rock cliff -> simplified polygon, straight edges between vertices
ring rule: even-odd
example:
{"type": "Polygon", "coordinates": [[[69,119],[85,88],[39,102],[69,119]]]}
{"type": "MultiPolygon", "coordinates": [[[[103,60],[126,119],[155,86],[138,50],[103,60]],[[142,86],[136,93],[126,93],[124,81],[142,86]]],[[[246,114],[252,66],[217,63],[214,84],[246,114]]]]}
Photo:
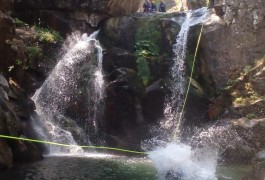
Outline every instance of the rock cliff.
{"type": "Polygon", "coordinates": [[[32,24],[42,24],[49,27],[59,31],[63,34],[69,33],[78,30],[84,32],[91,32],[100,26],[101,22],[109,17],[114,16],[120,16],[130,14],[136,12],[138,9],[140,4],[140,0],[132,0],[128,1],[124,0],[103,0],[99,1],[89,0],[75,0],[59,1],[61,0],[53,1],[42,0],[34,1],[30,0],[22,1],[19,0],[14,2],[14,7],[16,11],[16,15],[20,17],[25,21],[32,24]],[[31,10],[27,11],[29,7],[31,10]]]}
{"type": "MultiPolygon", "coordinates": [[[[69,0],[65,1],[53,0],[15,0],[13,5],[11,0],[0,0],[0,51],[1,55],[0,70],[5,75],[0,75],[0,133],[17,136],[24,135],[30,136],[35,133],[28,131],[29,116],[34,110],[34,106],[27,96],[35,91],[40,85],[55,63],[55,54],[60,45],[60,41],[42,42],[38,37],[38,29],[31,27],[34,23],[40,26],[55,29],[65,36],[73,31],[78,30],[89,33],[101,27],[99,38],[104,48],[104,57],[103,64],[107,81],[104,117],[106,127],[107,142],[113,146],[139,150],[141,139],[149,136],[147,129],[152,125],[157,125],[163,114],[165,95],[169,93],[167,86],[169,69],[172,64],[173,54],[172,50],[177,35],[180,30],[180,25],[175,19],[185,18],[185,13],[159,14],[150,14],[136,13],[141,2],[137,0],[104,0],[100,1],[88,0],[69,0]],[[12,18],[10,14],[29,24],[18,28],[20,21],[12,18]],[[9,76],[17,82],[9,81],[9,76]]],[[[202,39],[199,49],[196,67],[185,116],[188,120],[185,125],[191,125],[200,126],[207,121],[213,122],[217,119],[230,125],[231,131],[237,131],[244,143],[228,149],[222,158],[234,162],[241,162],[243,156],[248,163],[259,150],[264,150],[263,141],[265,73],[264,69],[265,41],[265,3],[259,0],[245,1],[235,0],[231,1],[223,0],[212,3],[213,8],[208,10],[208,20],[204,26],[202,39]],[[235,152],[244,145],[239,154],[235,152]],[[248,131],[253,131],[250,136],[246,135],[248,131]]],[[[12,159],[23,161],[30,155],[33,161],[42,157],[34,144],[29,144],[19,141],[8,141],[0,139],[0,168],[10,167],[13,163],[12,159]],[[33,156],[28,154],[34,151],[33,156]]],[[[200,24],[191,27],[189,36],[187,65],[191,64],[200,28],[200,24]]],[[[204,5],[206,1],[199,1],[195,4],[189,4],[191,9],[199,8],[200,4],[204,5]]],[[[187,69],[188,75],[191,69],[187,69]]]]}
{"type": "MultiPolygon", "coordinates": [[[[25,136],[32,137],[33,133],[32,127],[29,126],[30,117],[34,112],[35,105],[33,101],[27,97],[26,93],[12,80],[9,83],[0,73],[0,135],[16,136],[14,137],[25,136]]],[[[29,162],[39,160],[43,158],[40,151],[36,145],[30,142],[24,142],[19,140],[0,139],[0,169],[12,167],[14,161],[19,162],[29,162]]]]}
{"type": "Polygon", "coordinates": [[[237,73],[242,71],[247,65],[253,65],[255,61],[263,57],[265,52],[264,44],[265,34],[265,25],[264,16],[265,18],[264,2],[258,0],[245,2],[234,0],[236,1],[225,1],[225,4],[221,6],[224,10],[224,14],[219,21],[212,20],[213,22],[205,26],[204,35],[202,41],[202,48],[204,52],[203,55],[208,64],[215,83],[218,88],[223,88],[228,81],[237,73]]]}

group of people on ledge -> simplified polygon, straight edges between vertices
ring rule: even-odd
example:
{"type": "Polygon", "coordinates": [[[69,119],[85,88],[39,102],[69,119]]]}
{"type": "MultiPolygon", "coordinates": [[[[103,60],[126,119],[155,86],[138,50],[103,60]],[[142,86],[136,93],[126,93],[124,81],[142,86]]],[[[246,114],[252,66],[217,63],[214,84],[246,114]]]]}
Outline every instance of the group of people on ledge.
{"type": "MultiPolygon", "coordinates": [[[[157,6],[153,0],[145,0],[144,4],[143,5],[143,12],[156,12],[157,10],[157,6]]],[[[166,4],[162,1],[164,0],[160,0],[160,2],[158,6],[158,11],[161,12],[166,12],[166,4]]]]}

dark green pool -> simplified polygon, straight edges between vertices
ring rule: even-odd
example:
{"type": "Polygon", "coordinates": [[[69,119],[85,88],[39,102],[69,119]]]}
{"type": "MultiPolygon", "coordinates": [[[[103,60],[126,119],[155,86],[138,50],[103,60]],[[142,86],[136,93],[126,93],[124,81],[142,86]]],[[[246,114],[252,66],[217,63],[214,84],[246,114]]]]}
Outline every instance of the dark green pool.
{"type": "MultiPolygon", "coordinates": [[[[0,178],[2,180],[154,180],[158,179],[156,174],[156,170],[153,164],[149,159],[145,158],[136,158],[121,156],[116,156],[93,154],[89,154],[84,156],[51,156],[47,157],[43,160],[38,162],[25,164],[18,164],[13,168],[1,173],[0,178]]],[[[221,166],[217,168],[217,175],[219,180],[230,179],[235,180],[239,180],[246,175],[249,170],[249,166],[221,166]]]]}

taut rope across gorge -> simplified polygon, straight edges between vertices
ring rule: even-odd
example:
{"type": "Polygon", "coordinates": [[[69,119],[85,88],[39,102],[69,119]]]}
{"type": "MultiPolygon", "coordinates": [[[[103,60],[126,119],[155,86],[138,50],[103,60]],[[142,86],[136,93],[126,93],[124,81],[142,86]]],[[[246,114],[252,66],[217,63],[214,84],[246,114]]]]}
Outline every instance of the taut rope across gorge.
{"type": "Polygon", "coordinates": [[[109,150],[122,152],[129,153],[137,154],[148,155],[148,152],[144,152],[128,150],[124,149],[116,148],[101,146],[86,146],[72,145],[60,143],[53,142],[40,140],[25,138],[12,136],[4,135],[0,135],[0,138],[9,139],[17,140],[21,140],[31,142],[43,144],[47,144],[52,145],[66,147],[77,147],[91,149],[96,149],[109,150]]]}

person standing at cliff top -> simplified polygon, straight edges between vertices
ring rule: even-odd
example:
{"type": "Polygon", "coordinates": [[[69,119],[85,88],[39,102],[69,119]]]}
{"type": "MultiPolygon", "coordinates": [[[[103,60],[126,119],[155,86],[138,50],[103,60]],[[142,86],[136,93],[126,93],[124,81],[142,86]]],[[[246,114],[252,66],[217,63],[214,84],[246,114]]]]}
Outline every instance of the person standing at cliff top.
{"type": "Polygon", "coordinates": [[[151,12],[153,12],[157,11],[157,7],[154,1],[152,0],[151,3],[151,12]]]}
{"type": "Polygon", "coordinates": [[[143,5],[143,10],[144,8],[143,12],[150,12],[151,10],[151,2],[150,4],[149,0],[145,0],[144,4],[143,5]]]}
{"type": "Polygon", "coordinates": [[[159,4],[159,12],[166,12],[166,4],[162,1],[164,0],[161,0],[159,4]]]}

